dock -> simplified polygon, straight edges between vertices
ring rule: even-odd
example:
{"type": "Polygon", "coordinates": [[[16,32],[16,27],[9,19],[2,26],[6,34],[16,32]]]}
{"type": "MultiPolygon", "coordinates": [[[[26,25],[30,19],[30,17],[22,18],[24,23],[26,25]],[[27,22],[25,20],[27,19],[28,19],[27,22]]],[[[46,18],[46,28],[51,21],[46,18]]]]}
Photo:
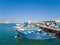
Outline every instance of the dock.
{"type": "Polygon", "coordinates": [[[60,33],[60,29],[59,28],[55,28],[44,25],[40,25],[39,27],[45,29],[49,29],[55,31],[59,31],[60,33]]]}
{"type": "Polygon", "coordinates": [[[39,29],[40,28],[44,30],[47,30],[49,33],[51,30],[51,33],[57,33],[55,34],[60,36],[60,28],[54,28],[49,26],[43,25],[39,25],[39,29]]]}

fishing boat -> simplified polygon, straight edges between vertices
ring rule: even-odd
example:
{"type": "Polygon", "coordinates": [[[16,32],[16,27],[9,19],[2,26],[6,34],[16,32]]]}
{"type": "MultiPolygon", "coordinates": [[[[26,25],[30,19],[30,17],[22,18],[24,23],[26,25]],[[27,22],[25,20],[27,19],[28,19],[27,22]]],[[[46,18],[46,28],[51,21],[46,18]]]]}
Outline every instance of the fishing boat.
{"type": "Polygon", "coordinates": [[[24,23],[24,28],[20,28],[19,30],[16,30],[17,34],[22,38],[33,39],[55,39],[55,36],[53,35],[48,34],[47,32],[43,31],[43,29],[37,29],[39,28],[35,29],[29,28],[31,29],[27,28],[29,29],[24,29],[26,28],[28,23],[24,23]]]}

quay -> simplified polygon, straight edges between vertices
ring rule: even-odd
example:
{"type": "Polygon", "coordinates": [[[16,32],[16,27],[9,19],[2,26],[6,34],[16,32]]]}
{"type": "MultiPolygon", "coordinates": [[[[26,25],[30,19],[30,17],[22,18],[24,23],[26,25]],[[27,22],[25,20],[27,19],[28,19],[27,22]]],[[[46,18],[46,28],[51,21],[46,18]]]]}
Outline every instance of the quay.
{"type": "Polygon", "coordinates": [[[58,36],[60,36],[60,29],[59,28],[55,28],[44,26],[46,25],[42,26],[44,25],[40,25],[39,28],[43,29],[45,31],[52,33],[54,33],[58,36]]]}
{"type": "Polygon", "coordinates": [[[53,30],[51,31],[56,31],[60,32],[60,29],[59,28],[55,28],[44,25],[40,25],[39,28],[46,29],[53,30]]]}
{"type": "MultiPolygon", "coordinates": [[[[46,24],[42,24],[42,23],[40,25],[38,25],[38,27],[48,32],[51,32],[51,33],[56,33],[56,35],[59,35],[60,36],[60,22],[57,22],[57,23],[59,23],[58,25],[50,26],[49,24],[48,25],[46,25],[47,23],[56,23],[56,21],[46,21],[46,24]],[[58,26],[59,25],[59,26],[58,26]]],[[[45,22],[44,23],[45,23],[45,22]]]]}

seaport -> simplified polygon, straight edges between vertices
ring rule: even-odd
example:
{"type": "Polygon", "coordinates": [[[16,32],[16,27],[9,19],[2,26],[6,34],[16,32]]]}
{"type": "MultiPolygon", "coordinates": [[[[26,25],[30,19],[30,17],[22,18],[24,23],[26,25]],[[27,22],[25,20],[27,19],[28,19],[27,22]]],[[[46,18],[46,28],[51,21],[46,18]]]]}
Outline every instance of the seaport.
{"type": "MultiPolygon", "coordinates": [[[[20,36],[16,38],[15,37],[17,31],[13,28],[16,26],[16,23],[12,23],[14,24],[11,23],[9,24],[0,24],[0,45],[5,45],[3,44],[8,45],[27,45],[25,44],[32,45],[51,45],[51,44],[55,45],[59,44],[60,38],[60,37],[56,37],[55,39],[45,39],[47,38],[43,39],[28,39],[30,38],[27,39],[22,37],[21,39],[20,36]],[[3,29],[3,27],[4,27],[4,28],[3,29]]],[[[33,32],[40,32],[38,31],[40,30],[37,31],[37,30],[33,32]]],[[[35,27],[34,30],[36,29],[35,27]]],[[[45,32],[44,29],[43,31],[45,32]]],[[[46,32],[45,35],[46,37],[46,32]]],[[[23,31],[22,33],[24,33],[23,31]]],[[[37,34],[39,33],[35,33],[37,34]]],[[[21,30],[22,30],[22,29],[21,28],[21,30]]],[[[31,29],[31,31],[32,31],[32,30],[31,29]]],[[[29,32],[29,31],[28,30],[28,32],[29,32]]],[[[40,35],[38,35],[38,36],[39,36],[40,35]]]]}
{"type": "MultiPolygon", "coordinates": [[[[56,38],[56,35],[59,35],[60,36],[60,28],[59,27],[60,25],[59,25],[60,23],[54,20],[51,21],[43,21],[38,23],[33,23],[32,21],[29,21],[29,22],[17,23],[16,26],[14,28],[18,32],[17,35],[19,35],[26,38],[29,38],[29,39],[52,39],[52,38],[56,38]],[[32,36],[33,34],[37,37],[33,38],[34,36],[32,36]],[[51,37],[49,37],[49,34],[51,37]],[[23,34],[26,33],[26,34],[23,34]],[[42,32],[40,33],[40,32],[42,32]],[[32,33],[34,33],[32,34],[32,33]],[[35,29],[34,29],[35,28],[35,29]],[[42,34],[41,33],[42,33],[42,34]],[[44,34],[43,33],[44,33],[44,34]],[[31,34],[32,34],[32,35],[31,34]],[[27,36],[26,36],[27,35],[27,36]],[[55,35],[55,36],[54,35],[55,35]],[[44,37],[45,37],[45,38],[44,37]]],[[[16,37],[16,36],[15,37],[16,37]]]]}
{"type": "Polygon", "coordinates": [[[60,43],[60,0],[0,0],[0,45],[59,45],[60,43]]]}

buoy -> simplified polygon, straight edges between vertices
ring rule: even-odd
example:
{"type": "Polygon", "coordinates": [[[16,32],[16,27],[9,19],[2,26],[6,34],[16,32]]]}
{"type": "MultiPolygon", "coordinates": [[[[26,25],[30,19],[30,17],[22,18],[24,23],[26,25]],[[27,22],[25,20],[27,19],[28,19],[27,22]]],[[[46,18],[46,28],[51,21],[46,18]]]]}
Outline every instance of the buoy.
{"type": "Polygon", "coordinates": [[[56,37],[53,37],[53,39],[56,39],[56,37]]]}
{"type": "Polygon", "coordinates": [[[17,36],[14,37],[17,38],[17,36]]]}

